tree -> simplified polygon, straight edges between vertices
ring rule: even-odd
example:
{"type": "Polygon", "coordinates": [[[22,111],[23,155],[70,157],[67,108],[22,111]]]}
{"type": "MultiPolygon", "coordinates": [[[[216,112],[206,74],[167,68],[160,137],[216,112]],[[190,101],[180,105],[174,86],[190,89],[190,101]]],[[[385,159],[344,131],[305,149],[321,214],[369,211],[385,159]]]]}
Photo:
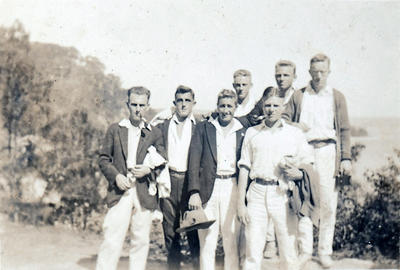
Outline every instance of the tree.
{"type": "Polygon", "coordinates": [[[40,74],[35,69],[34,63],[29,60],[30,45],[29,40],[29,36],[25,31],[21,23],[16,21],[12,27],[8,28],[0,27],[0,87],[2,111],[2,115],[4,119],[4,126],[8,133],[8,143],[7,147],[10,155],[13,147],[16,148],[16,137],[19,135],[34,134],[36,129],[45,124],[47,120],[49,112],[49,108],[45,101],[48,99],[51,86],[51,82],[44,80],[40,74]]]}

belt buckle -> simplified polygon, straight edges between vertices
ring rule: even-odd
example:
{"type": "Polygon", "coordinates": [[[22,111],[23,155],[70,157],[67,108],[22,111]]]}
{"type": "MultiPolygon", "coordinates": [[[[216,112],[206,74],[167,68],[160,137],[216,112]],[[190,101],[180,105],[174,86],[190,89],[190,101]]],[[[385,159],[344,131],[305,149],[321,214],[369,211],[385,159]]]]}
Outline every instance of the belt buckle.
{"type": "Polygon", "coordinates": [[[256,183],[267,186],[272,185],[278,185],[278,181],[276,180],[266,180],[261,178],[257,178],[255,179],[256,183]]]}
{"type": "Polygon", "coordinates": [[[216,177],[220,179],[224,179],[222,180],[226,179],[229,179],[234,177],[235,175],[236,174],[222,175],[218,175],[218,173],[216,177]]]}
{"type": "Polygon", "coordinates": [[[185,172],[181,172],[171,169],[169,169],[170,174],[174,174],[179,176],[183,176],[187,173],[185,172]]]}

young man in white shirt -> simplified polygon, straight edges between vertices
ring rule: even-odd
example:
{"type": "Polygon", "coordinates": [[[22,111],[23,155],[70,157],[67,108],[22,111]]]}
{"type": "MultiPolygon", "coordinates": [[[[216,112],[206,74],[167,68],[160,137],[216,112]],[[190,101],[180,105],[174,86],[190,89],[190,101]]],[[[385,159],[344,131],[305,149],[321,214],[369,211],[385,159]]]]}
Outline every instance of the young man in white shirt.
{"type": "Polygon", "coordinates": [[[246,255],[244,266],[244,270],[255,270],[260,269],[263,256],[263,248],[265,244],[268,224],[271,220],[274,224],[277,237],[282,268],[290,270],[298,269],[296,246],[297,216],[289,211],[287,190],[292,180],[301,180],[303,176],[302,172],[292,163],[283,163],[287,157],[292,157],[300,163],[312,163],[312,153],[303,133],[299,128],[287,124],[280,119],[283,109],[283,99],[276,88],[271,88],[263,97],[263,108],[265,119],[262,123],[247,130],[243,144],[241,158],[238,163],[240,169],[239,180],[238,218],[245,225],[246,255]],[[250,176],[251,182],[246,197],[246,187],[250,176]],[[247,207],[245,203],[245,197],[247,201],[247,207]]]}
{"type": "Polygon", "coordinates": [[[237,98],[235,92],[231,90],[222,90],[218,96],[217,106],[218,118],[198,123],[191,143],[189,155],[189,177],[188,190],[191,195],[189,201],[189,209],[195,209],[203,207],[206,215],[209,220],[215,219],[217,221],[207,229],[198,230],[200,245],[200,270],[215,270],[215,253],[219,234],[221,230],[224,252],[224,270],[239,270],[239,264],[238,247],[239,225],[236,214],[237,198],[237,161],[240,156],[240,152],[245,130],[240,122],[234,118],[234,112],[237,106],[237,98]]]}
{"type": "MultiPolygon", "coordinates": [[[[296,65],[292,61],[286,60],[279,60],[275,65],[275,77],[276,83],[278,87],[280,97],[284,98],[284,106],[288,103],[291,97],[295,90],[293,84],[296,78],[296,65]]],[[[270,259],[277,255],[277,250],[275,234],[274,225],[271,219],[267,230],[267,235],[266,244],[264,252],[264,258],[270,259]]],[[[264,118],[263,105],[263,98],[261,98],[255,105],[253,109],[245,117],[249,123],[250,127],[261,123],[264,118]]],[[[264,90],[263,96],[264,95],[269,92],[271,87],[269,87],[264,90]]],[[[244,258],[244,246],[241,246],[241,253],[244,258]]],[[[239,118],[242,119],[243,117],[239,118]]]]}
{"type": "MultiPolygon", "coordinates": [[[[286,60],[279,60],[275,65],[275,78],[277,86],[279,90],[279,95],[284,98],[284,105],[286,105],[295,91],[293,84],[296,78],[296,65],[292,61],[286,60]]],[[[262,120],[264,118],[263,114],[263,110],[262,97],[255,105],[253,109],[246,115],[246,117],[252,127],[253,126],[259,124],[262,120]]],[[[263,95],[268,91],[269,86],[266,90],[265,88],[263,95]]]]}
{"type": "Polygon", "coordinates": [[[233,82],[232,84],[237,94],[238,104],[234,114],[235,117],[239,117],[247,115],[252,110],[255,105],[255,101],[252,95],[250,95],[250,90],[253,86],[251,73],[247,70],[243,69],[238,69],[240,70],[235,71],[233,75],[233,82]]]}
{"type": "MultiPolygon", "coordinates": [[[[285,109],[282,118],[291,121],[303,130],[309,143],[314,148],[315,166],[319,181],[311,183],[313,188],[320,197],[315,199],[320,212],[318,253],[321,265],[325,268],[330,268],[333,263],[331,256],[336,218],[338,191],[334,180],[341,175],[351,175],[352,166],[351,164],[350,127],[345,97],[342,93],[327,84],[327,80],[330,73],[330,58],[323,54],[318,54],[310,59],[310,69],[311,81],[307,86],[295,92],[285,109]]],[[[304,263],[311,259],[313,248],[313,224],[307,216],[299,220],[299,239],[301,255],[300,259],[304,263]]]]}
{"type": "Polygon", "coordinates": [[[108,187],[107,202],[108,210],[103,223],[104,240],[100,247],[96,266],[96,270],[116,270],[126,233],[129,227],[131,234],[131,248],[129,254],[129,266],[131,270],[145,270],[149,246],[151,225],[153,212],[158,206],[158,200],[155,194],[149,192],[149,181],[155,181],[156,176],[160,173],[161,168],[152,169],[143,164],[149,148],[155,147],[157,151],[165,157],[165,151],[162,141],[161,132],[157,127],[152,127],[144,122],[143,115],[149,106],[150,91],[143,87],[134,87],[128,90],[128,97],[127,106],[130,114],[128,119],[124,119],[118,123],[112,124],[107,131],[104,142],[99,155],[99,167],[109,183],[108,187]]]}
{"type": "MultiPolygon", "coordinates": [[[[175,97],[173,103],[175,107],[175,112],[172,118],[156,126],[161,130],[164,144],[166,149],[171,185],[171,190],[170,197],[160,199],[160,205],[163,215],[163,228],[166,247],[168,251],[167,261],[168,265],[168,269],[177,270],[181,269],[181,257],[180,234],[174,231],[179,227],[181,216],[187,208],[188,197],[187,188],[188,155],[190,143],[193,135],[196,123],[192,113],[192,109],[196,103],[195,99],[195,95],[192,89],[186,86],[179,85],[175,93],[175,97]]],[[[189,245],[191,255],[192,263],[195,269],[198,269],[199,251],[199,243],[197,230],[186,233],[189,245]]]]}

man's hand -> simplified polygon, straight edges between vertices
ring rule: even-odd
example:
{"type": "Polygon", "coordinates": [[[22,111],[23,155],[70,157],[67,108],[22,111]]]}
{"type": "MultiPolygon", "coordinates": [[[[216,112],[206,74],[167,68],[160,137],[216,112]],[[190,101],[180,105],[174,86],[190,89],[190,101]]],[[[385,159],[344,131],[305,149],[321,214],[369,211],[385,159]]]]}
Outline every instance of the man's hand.
{"type": "Polygon", "coordinates": [[[352,165],[350,160],[345,160],[341,161],[340,167],[340,171],[343,175],[347,175],[350,176],[352,171],[352,165]]]}
{"type": "Polygon", "coordinates": [[[124,191],[125,190],[129,189],[131,184],[130,183],[129,179],[123,175],[122,174],[118,174],[116,177],[116,183],[119,189],[124,191]]]}
{"type": "Polygon", "coordinates": [[[202,113],[202,118],[205,120],[212,120],[217,118],[218,116],[218,112],[214,111],[210,112],[207,113],[203,114],[202,113]]]}
{"type": "Polygon", "coordinates": [[[245,225],[247,225],[250,221],[249,214],[248,216],[247,208],[244,203],[239,203],[238,207],[237,214],[239,221],[243,223],[245,225]]]}
{"type": "Polygon", "coordinates": [[[137,178],[141,178],[143,177],[151,172],[150,167],[143,165],[135,165],[131,171],[134,177],[137,178]]]}
{"type": "Polygon", "coordinates": [[[199,193],[195,193],[191,195],[189,200],[188,205],[189,210],[193,210],[198,209],[202,207],[202,204],[201,199],[199,193]]]}
{"type": "Polygon", "coordinates": [[[288,163],[286,166],[282,168],[283,172],[284,175],[286,179],[291,180],[299,180],[303,178],[303,173],[296,167],[292,165],[288,165],[288,163]]]}
{"type": "Polygon", "coordinates": [[[151,124],[155,126],[165,121],[166,120],[171,119],[173,115],[175,112],[175,108],[174,106],[169,109],[162,111],[155,116],[150,122],[151,124]]]}

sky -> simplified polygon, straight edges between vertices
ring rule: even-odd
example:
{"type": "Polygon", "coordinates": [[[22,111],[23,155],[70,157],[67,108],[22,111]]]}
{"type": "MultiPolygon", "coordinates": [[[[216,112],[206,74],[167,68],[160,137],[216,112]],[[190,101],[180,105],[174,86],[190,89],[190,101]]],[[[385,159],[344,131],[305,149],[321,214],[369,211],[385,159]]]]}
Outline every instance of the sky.
{"type": "Polygon", "coordinates": [[[159,109],[172,105],[173,94],[178,85],[182,84],[192,87],[196,93],[197,109],[215,109],[217,92],[224,88],[232,88],[232,75],[235,70],[242,68],[251,70],[254,85],[251,94],[258,99],[266,86],[275,85],[274,74],[274,64],[281,59],[291,60],[297,64],[297,78],[294,85],[298,88],[305,86],[310,78],[308,71],[310,58],[317,53],[326,53],[331,59],[331,73],[329,77],[329,85],[343,92],[346,97],[350,117],[400,117],[400,26],[400,1],[248,1],[152,0],[135,1],[117,0],[110,1],[70,0],[0,0],[0,25],[9,26],[17,19],[22,22],[32,41],[51,43],[77,48],[83,56],[89,55],[97,57],[105,64],[107,73],[113,73],[121,78],[122,86],[127,88],[136,85],[144,85],[152,91],[151,105],[159,109]]]}

